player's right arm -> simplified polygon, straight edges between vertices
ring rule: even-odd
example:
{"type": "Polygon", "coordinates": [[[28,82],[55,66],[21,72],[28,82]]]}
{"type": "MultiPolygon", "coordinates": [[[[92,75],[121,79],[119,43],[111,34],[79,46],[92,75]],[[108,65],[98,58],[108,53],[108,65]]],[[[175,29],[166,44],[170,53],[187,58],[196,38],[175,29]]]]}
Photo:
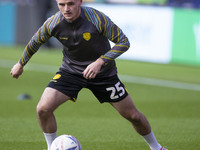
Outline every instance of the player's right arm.
{"type": "Polygon", "coordinates": [[[50,25],[55,16],[53,16],[48,19],[47,20],[38,30],[33,36],[29,42],[26,46],[24,50],[23,54],[19,61],[19,62],[22,66],[26,65],[26,64],[35,53],[37,52],[41,45],[42,45],[47,41],[48,41],[51,36],[51,30],[50,25]]]}
{"type": "Polygon", "coordinates": [[[15,64],[11,70],[10,75],[11,73],[12,77],[18,79],[18,78],[23,72],[23,67],[19,62],[15,64]]]}
{"type": "Polygon", "coordinates": [[[23,68],[34,54],[36,53],[42,44],[43,44],[51,38],[51,33],[54,27],[59,23],[61,19],[60,18],[61,16],[58,11],[58,13],[48,19],[47,20],[38,30],[34,35],[26,46],[24,50],[23,54],[20,59],[13,67],[11,70],[10,74],[11,74],[13,78],[18,78],[23,72],[23,68]]]}

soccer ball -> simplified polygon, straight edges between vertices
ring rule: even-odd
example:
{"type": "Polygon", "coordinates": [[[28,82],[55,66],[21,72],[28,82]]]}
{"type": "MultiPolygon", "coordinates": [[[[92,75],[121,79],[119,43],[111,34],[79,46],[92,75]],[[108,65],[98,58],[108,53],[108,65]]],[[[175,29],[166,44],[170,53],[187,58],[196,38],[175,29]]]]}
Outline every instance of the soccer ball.
{"type": "Polygon", "coordinates": [[[59,136],[52,142],[50,150],[82,150],[81,146],[79,142],[76,138],[71,135],[61,135],[59,136]]]}

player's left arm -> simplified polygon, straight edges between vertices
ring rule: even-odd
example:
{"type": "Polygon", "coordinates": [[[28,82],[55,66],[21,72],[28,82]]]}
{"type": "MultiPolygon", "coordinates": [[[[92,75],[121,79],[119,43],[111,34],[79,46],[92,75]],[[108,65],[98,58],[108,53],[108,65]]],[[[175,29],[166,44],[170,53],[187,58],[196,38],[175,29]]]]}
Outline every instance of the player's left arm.
{"type": "Polygon", "coordinates": [[[96,77],[96,76],[99,72],[103,64],[108,63],[110,62],[108,61],[112,61],[116,58],[122,54],[126,51],[128,50],[129,46],[129,42],[127,38],[123,33],[121,29],[120,29],[115,25],[113,23],[113,29],[115,29],[116,31],[113,30],[112,35],[113,36],[109,37],[110,40],[115,43],[111,50],[110,50],[99,58],[94,62],[87,66],[88,67],[84,70],[83,75],[86,79],[91,79],[96,77]]]}
{"type": "Polygon", "coordinates": [[[129,49],[130,45],[129,41],[125,34],[123,32],[117,25],[113,23],[109,17],[103,14],[102,15],[104,19],[101,21],[102,27],[102,32],[104,36],[105,36],[111,41],[116,44],[108,51],[108,52],[101,56],[105,63],[109,63],[109,61],[111,61],[115,59],[121,55],[129,49]]]}
{"type": "Polygon", "coordinates": [[[96,19],[93,20],[86,15],[89,21],[93,22],[93,23],[97,28],[98,31],[105,36],[111,41],[115,43],[115,45],[106,53],[100,57],[94,62],[87,66],[83,73],[83,76],[87,79],[95,78],[98,73],[100,70],[103,64],[110,63],[108,62],[112,61],[129,49],[130,45],[128,38],[126,36],[118,26],[111,21],[109,17],[98,11],[93,9],[91,13],[92,13],[94,18],[94,15],[96,19]]]}
{"type": "Polygon", "coordinates": [[[86,67],[86,68],[83,72],[83,74],[84,78],[88,79],[92,79],[96,77],[96,76],[99,72],[101,68],[104,63],[103,59],[102,58],[98,58],[98,59],[86,67]]]}
{"type": "Polygon", "coordinates": [[[85,15],[89,22],[90,21],[96,27],[100,34],[101,34],[106,37],[115,44],[111,49],[100,57],[101,58],[103,59],[105,63],[110,63],[108,62],[112,61],[129,49],[130,45],[129,41],[125,34],[123,32],[117,25],[113,23],[111,19],[103,13],[95,9],[87,7],[84,7],[85,15]]]}

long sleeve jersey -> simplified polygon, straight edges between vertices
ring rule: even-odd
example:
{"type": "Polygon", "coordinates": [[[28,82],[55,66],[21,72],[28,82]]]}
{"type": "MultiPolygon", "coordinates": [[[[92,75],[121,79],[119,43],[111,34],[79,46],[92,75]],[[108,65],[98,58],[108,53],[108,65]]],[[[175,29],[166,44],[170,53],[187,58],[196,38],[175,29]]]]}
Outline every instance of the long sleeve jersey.
{"type": "Polygon", "coordinates": [[[93,62],[100,57],[104,60],[105,64],[102,67],[98,75],[99,76],[111,76],[116,74],[117,70],[116,65],[114,60],[123,53],[128,50],[130,45],[128,39],[122,31],[117,25],[112,22],[110,18],[101,12],[93,8],[89,7],[82,6],[80,15],[77,19],[72,22],[69,22],[65,19],[60,11],[51,17],[47,19],[44,23],[34,35],[25,48],[24,52],[19,62],[24,66],[30,59],[38,50],[42,44],[49,40],[52,36],[62,43],[63,47],[63,60],[62,64],[60,68],[65,71],[76,74],[81,74],[89,64],[93,62]],[[109,40],[116,44],[111,48],[109,40]]]}

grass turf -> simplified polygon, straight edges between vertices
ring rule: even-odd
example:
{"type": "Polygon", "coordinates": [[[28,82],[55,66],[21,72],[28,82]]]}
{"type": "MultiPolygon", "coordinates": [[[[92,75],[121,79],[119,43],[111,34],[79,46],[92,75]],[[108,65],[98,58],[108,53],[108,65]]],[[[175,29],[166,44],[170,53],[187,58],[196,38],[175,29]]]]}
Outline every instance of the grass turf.
{"type": "MultiPolygon", "coordinates": [[[[168,149],[175,150],[183,150],[190,149],[199,150],[200,132],[199,128],[200,120],[200,92],[196,91],[162,87],[139,84],[128,83],[124,82],[137,107],[146,115],[159,142],[164,145],[167,145],[168,149]]],[[[58,134],[71,134],[78,138],[84,150],[148,150],[148,147],[140,136],[134,131],[129,122],[124,119],[108,104],[100,104],[95,98],[89,90],[85,89],[80,92],[78,97],[78,101],[74,103],[70,101],[65,103],[56,110],[55,114],[57,118],[58,128],[58,134]]],[[[46,144],[40,128],[37,122],[36,113],[36,105],[45,87],[54,75],[54,73],[49,73],[26,70],[22,76],[17,80],[12,78],[9,74],[10,68],[0,67],[0,76],[1,80],[0,93],[1,97],[0,102],[0,149],[5,150],[41,150],[46,149],[46,144]],[[27,93],[33,96],[31,100],[18,101],[17,97],[23,93],[27,93]]],[[[169,65],[117,60],[119,74],[133,75],[138,76],[170,80],[189,83],[195,83],[200,84],[200,71],[199,67],[185,66],[170,64],[169,65]]],[[[58,66],[61,64],[62,53],[55,50],[47,51],[42,49],[31,59],[30,63],[46,64],[58,66]]],[[[12,60],[17,61],[21,55],[23,48],[19,47],[0,47],[0,59],[12,60]]]]}

